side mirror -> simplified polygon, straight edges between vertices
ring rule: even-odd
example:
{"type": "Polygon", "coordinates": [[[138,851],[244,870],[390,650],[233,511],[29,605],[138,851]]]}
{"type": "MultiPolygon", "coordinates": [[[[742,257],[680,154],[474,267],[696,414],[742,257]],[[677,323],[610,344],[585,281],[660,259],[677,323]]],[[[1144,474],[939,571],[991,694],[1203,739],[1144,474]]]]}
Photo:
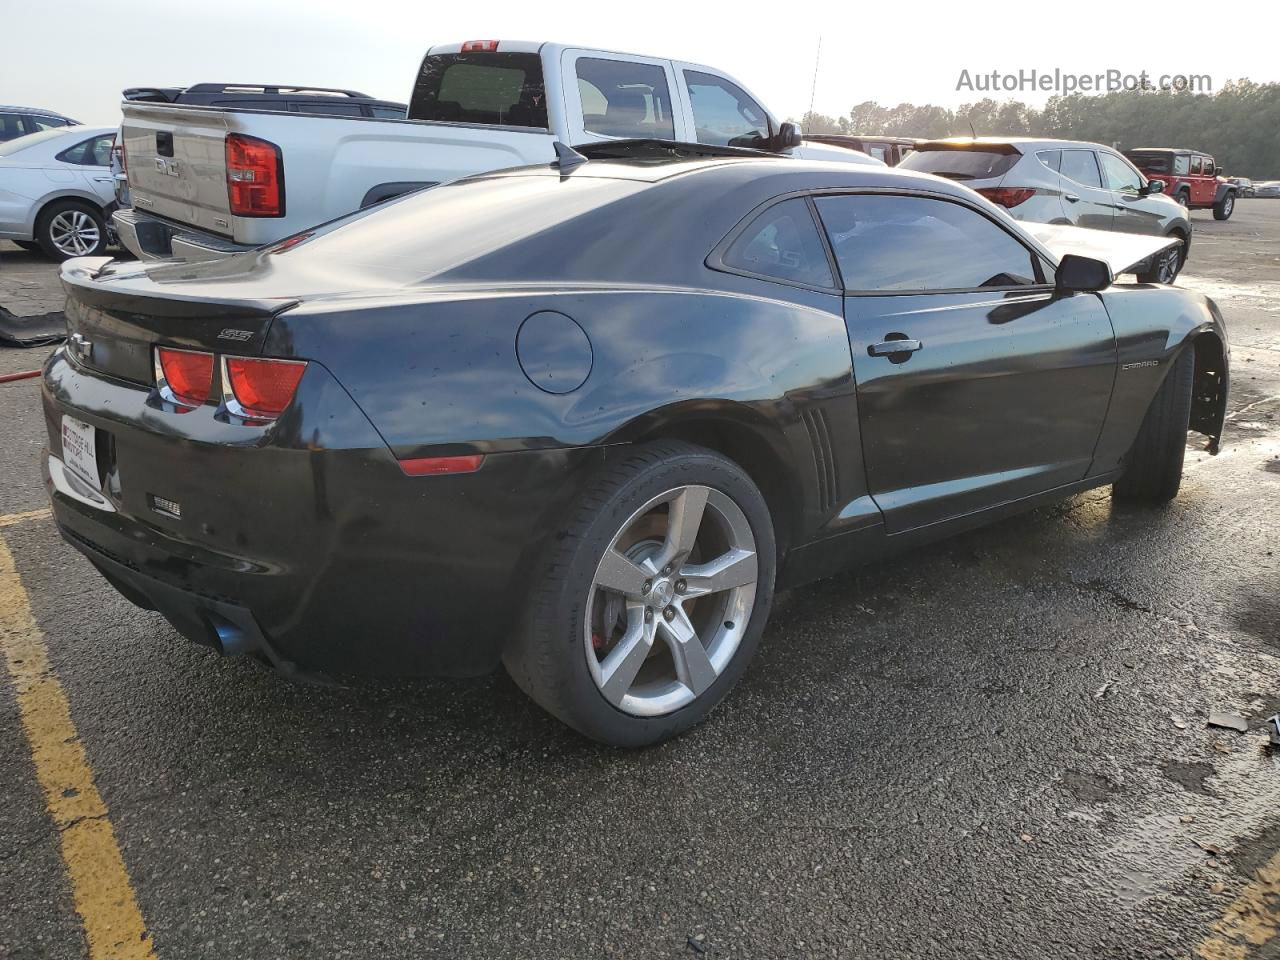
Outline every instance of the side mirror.
{"type": "Polygon", "coordinates": [[[773,139],[773,150],[781,151],[799,146],[802,142],[802,135],[794,123],[784,122],[780,126],[778,132],[773,139]]]}
{"type": "Polygon", "coordinates": [[[1145,195],[1163,194],[1166,188],[1166,184],[1164,180],[1156,179],[1149,180],[1144,191],[1145,195]]]}
{"type": "Polygon", "coordinates": [[[1109,265],[1103,261],[1078,255],[1068,254],[1061,259],[1055,277],[1056,290],[1071,292],[1095,292],[1103,290],[1110,286],[1114,279],[1109,265]]]}

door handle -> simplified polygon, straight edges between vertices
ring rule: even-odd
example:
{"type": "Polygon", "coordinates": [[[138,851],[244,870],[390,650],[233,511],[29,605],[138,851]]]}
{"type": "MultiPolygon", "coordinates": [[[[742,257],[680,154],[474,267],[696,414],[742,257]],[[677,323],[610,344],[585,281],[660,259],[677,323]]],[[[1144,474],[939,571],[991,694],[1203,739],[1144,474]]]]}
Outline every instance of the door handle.
{"type": "Polygon", "coordinates": [[[94,177],[94,182],[100,182],[109,183],[113,182],[113,177],[94,177]]]}
{"type": "Polygon", "coordinates": [[[1069,202],[1074,203],[1079,202],[1080,198],[1078,195],[1067,193],[1064,198],[1069,202]]]}
{"type": "Polygon", "coordinates": [[[868,349],[869,355],[891,357],[898,354],[908,354],[919,350],[923,347],[921,341],[913,339],[893,339],[870,345],[868,349]]]}

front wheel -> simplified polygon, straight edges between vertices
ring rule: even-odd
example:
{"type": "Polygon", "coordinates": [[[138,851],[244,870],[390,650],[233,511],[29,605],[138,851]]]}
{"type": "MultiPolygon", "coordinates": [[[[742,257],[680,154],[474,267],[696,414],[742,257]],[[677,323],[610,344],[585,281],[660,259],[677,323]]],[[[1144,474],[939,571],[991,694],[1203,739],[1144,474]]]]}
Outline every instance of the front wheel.
{"type": "Polygon", "coordinates": [[[1127,457],[1123,475],[1113,483],[1113,495],[1118,498],[1163,503],[1173,499],[1179,491],[1184,460],[1192,400],[1194,369],[1194,349],[1187,346],[1177,358],[1151,403],[1127,457]]]}
{"type": "Polygon", "coordinates": [[[528,600],[526,617],[503,657],[513,680],[544,709],[589,738],[615,746],[636,747],[664,741],[702,720],[735,684],[756,651],[771,608],[776,560],[772,521],[764,499],[748,475],[732,461],[712,451],[681,442],[663,441],[637,447],[597,476],[555,540],[544,565],[545,573],[528,600]]]}
{"type": "Polygon", "coordinates": [[[1234,211],[1235,199],[1235,193],[1229,192],[1213,206],[1213,215],[1215,220],[1224,221],[1229,219],[1234,211]]]}
{"type": "Polygon", "coordinates": [[[1158,255],[1149,269],[1137,274],[1138,281],[1144,283],[1157,283],[1172,285],[1175,281],[1184,263],[1183,256],[1184,246],[1180,244],[1165,251],[1158,255]]]}

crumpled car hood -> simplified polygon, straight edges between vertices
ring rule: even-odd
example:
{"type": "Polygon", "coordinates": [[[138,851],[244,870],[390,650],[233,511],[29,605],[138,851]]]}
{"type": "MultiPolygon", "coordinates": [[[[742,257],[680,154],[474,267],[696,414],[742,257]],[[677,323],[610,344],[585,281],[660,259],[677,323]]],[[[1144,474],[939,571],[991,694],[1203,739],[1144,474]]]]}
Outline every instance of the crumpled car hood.
{"type": "Polygon", "coordinates": [[[1031,223],[1022,223],[1022,227],[1059,259],[1070,253],[1108,262],[1114,277],[1129,272],[1153,255],[1181,243],[1180,238],[1173,236],[1156,236],[1099,230],[1066,225],[1031,223]]]}

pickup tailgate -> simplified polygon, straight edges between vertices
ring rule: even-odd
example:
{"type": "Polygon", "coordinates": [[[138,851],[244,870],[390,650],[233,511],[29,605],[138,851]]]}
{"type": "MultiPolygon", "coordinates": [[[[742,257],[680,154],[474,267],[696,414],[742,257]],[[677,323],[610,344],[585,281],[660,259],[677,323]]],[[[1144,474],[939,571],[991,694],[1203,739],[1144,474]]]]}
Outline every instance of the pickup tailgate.
{"type": "Polygon", "coordinates": [[[127,103],[122,106],[124,119],[122,126],[132,202],[138,209],[229,238],[233,233],[226,182],[225,138],[229,130],[226,114],[216,110],[185,108],[180,106],[127,103]]]}

